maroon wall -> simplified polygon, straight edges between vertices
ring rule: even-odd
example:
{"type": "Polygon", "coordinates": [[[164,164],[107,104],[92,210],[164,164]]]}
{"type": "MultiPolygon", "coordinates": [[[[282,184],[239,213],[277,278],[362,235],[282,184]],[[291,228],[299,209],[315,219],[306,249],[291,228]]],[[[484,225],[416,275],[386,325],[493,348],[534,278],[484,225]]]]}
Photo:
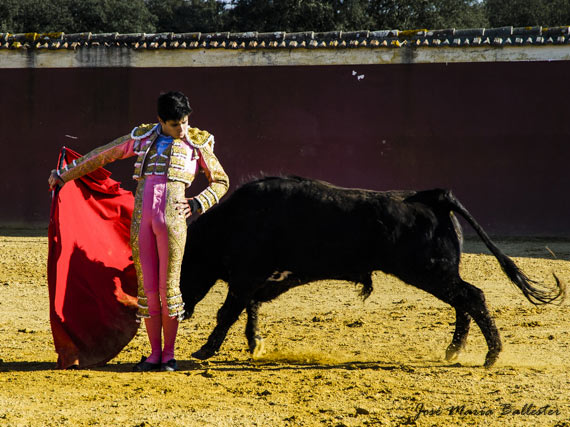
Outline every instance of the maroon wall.
{"type": "MultiPolygon", "coordinates": [[[[63,144],[81,153],[129,132],[138,123],[155,121],[155,98],[161,90],[180,89],[189,96],[194,110],[190,124],[213,132],[216,138],[216,151],[231,178],[233,188],[248,179],[263,174],[296,174],[322,179],[344,186],[355,186],[379,190],[442,187],[450,187],[491,234],[570,236],[570,205],[567,194],[570,122],[567,117],[567,100],[570,84],[570,62],[556,62],[287,67],[35,69],[1,69],[1,143],[6,155],[0,172],[2,204],[0,215],[1,223],[46,223],[49,209],[47,177],[63,144]]],[[[129,176],[135,160],[128,159],[109,167],[128,189],[135,188],[129,176]]]]}

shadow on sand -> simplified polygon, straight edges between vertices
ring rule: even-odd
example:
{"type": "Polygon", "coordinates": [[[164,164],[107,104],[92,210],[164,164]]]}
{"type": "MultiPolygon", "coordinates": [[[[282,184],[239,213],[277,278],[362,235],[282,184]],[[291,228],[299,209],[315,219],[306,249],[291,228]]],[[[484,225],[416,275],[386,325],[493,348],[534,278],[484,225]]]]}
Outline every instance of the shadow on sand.
{"type": "MultiPolygon", "coordinates": [[[[348,371],[363,370],[378,370],[391,371],[398,370],[406,372],[413,372],[417,369],[436,368],[462,368],[469,367],[456,363],[451,363],[438,360],[427,360],[420,362],[414,362],[406,364],[397,364],[378,361],[349,361],[334,363],[294,362],[266,361],[260,360],[237,360],[209,361],[205,362],[190,360],[178,360],[178,372],[195,372],[205,376],[212,375],[217,372],[246,372],[308,370],[344,370],[348,371]]],[[[0,367],[0,373],[16,372],[62,371],[57,368],[55,362],[1,362],[0,367]]],[[[134,363],[109,363],[104,366],[72,369],[66,371],[121,372],[133,372],[134,363]]]]}

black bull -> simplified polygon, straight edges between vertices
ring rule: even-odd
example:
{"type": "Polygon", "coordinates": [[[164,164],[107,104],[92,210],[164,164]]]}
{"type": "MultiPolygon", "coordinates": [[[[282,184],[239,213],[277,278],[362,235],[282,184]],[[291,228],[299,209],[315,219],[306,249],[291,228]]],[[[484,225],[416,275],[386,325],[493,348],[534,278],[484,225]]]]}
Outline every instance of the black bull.
{"type": "Polygon", "coordinates": [[[381,270],[431,294],[455,308],[456,312],[455,332],[446,352],[446,359],[452,360],[465,345],[472,318],[480,328],[488,345],[485,366],[494,365],[502,346],[498,330],[488,310],[483,292],[460,277],[459,272],[462,238],[460,226],[453,214],[461,215],[473,228],[498,260],[504,272],[530,302],[539,305],[564,298],[564,288],[555,275],[556,284],[549,288],[543,287],[530,280],[492,241],[471,215],[448,190],[385,192],[340,188],[323,182],[297,177],[269,177],[246,183],[224,201],[191,224],[181,274],[181,289],[188,317],[192,315],[196,304],[202,300],[218,279],[228,282],[228,294],[217,316],[217,324],[203,347],[192,355],[198,359],[208,359],[218,351],[229,329],[245,308],[247,312],[246,336],[252,353],[260,342],[257,329],[258,311],[261,303],[272,300],[289,289],[317,280],[328,279],[343,280],[362,284],[362,295],[366,298],[372,291],[372,271],[381,270]]]}

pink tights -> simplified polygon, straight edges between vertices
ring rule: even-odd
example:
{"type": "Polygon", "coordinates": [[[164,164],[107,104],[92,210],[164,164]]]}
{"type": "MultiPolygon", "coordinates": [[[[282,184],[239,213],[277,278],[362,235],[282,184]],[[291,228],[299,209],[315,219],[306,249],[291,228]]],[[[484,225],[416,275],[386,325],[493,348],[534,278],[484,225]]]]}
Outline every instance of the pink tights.
{"type": "Polygon", "coordinates": [[[168,233],[165,217],[166,197],[166,176],[149,176],[145,180],[141,220],[139,235],[139,244],[140,260],[143,276],[143,287],[148,300],[150,318],[145,318],[145,324],[151,347],[151,354],[146,360],[150,363],[165,363],[174,358],[175,343],[178,327],[178,322],[177,318],[169,316],[167,302],[167,273],[169,256],[168,233]],[[164,336],[164,347],[162,347],[162,332],[164,336]]]}

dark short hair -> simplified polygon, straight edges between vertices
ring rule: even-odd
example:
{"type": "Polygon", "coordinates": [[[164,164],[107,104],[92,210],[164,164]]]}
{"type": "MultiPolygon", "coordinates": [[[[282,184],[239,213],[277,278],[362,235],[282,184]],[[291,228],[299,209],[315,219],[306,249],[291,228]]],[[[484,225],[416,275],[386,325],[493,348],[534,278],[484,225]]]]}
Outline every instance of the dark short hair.
{"type": "Polygon", "coordinates": [[[157,113],[160,119],[165,122],[169,120],[179,120],[187,116],[192,112],[192,108],[190,107],[188,98],[181,92],[177,91],[169,91],[171,92],[161,93],[157,101],[157,113]]]}

